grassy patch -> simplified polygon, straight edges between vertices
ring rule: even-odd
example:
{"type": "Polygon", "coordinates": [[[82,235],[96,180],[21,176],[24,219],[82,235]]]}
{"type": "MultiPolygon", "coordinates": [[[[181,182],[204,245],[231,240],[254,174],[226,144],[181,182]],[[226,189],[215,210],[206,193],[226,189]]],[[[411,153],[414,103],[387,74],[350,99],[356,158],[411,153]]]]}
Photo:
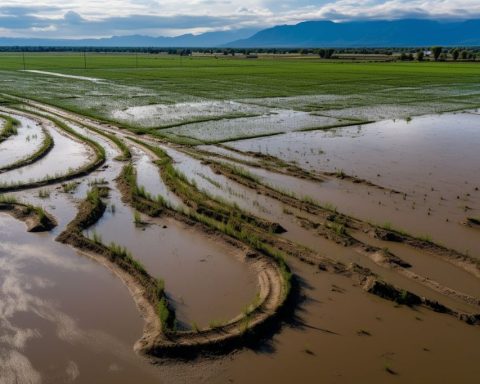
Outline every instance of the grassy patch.
{"type": "Polygon", "coordinates": [[[15,135],[18,133],[18,129],[16,129],[20,126],[20,122],[16,119],[6,115],[0,114],[0,118],[4,120],[4,124],[3,125],[0,129],[0,143],[5,140],[11,136],[15,135]]]}
{"type": "Polygon", "coordinates": [[[64,193],[71,193],[75,191],[79,184],[78,182],[71,182],[63,184],[62,185],[62,189],[64,193]]]}
{"type": "Polygon", "coordinates": [[[38,197],[44,199],[50,198],[50,196],[51,192],[49,190],[45,189],[42,189],[38,191],[38,197]]]}

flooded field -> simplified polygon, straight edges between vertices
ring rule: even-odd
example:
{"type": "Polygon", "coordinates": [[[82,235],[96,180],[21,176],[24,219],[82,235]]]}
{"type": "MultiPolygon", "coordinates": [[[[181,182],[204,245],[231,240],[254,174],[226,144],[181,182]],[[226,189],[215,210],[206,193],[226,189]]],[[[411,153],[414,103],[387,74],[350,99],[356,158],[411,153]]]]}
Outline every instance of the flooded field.
{"type": "MultiPolygon", "coordinates": [[[[55,144],[52,150],[43,158],[33,164],[1,174],[0,175],[0,185],[11,186],[9,185],[24,184],[47,179],[60,175],[64,175],[83,166],[92,155],[92,151],[82,143],[68,136],[63,132],[60,131],[51,124],[46,129],[52,138],[55,144]],[[59,159],[68,159],[68,161],[59,161],[59,159]]],[[[30,125],[35,123],[30,120],[30,125]]]]}
{"type": "MultiPolygon", "coordinates": [[[[476,356],[480,335],[480,115],[473,106],[478,88],[465,84],[456,91],[438,85],[438,101],[421,100],[426,89],[398,87],[383,87],[368,95],[323,93],[269,97],[246,93],[224,100],[209,98],[201,92],[178,94],[149,87],[102,77],[103,71],[66,71],[34,70],[22,74],[46,87],[42,97],[69,81],[61,107],[6,95],[1,113],[19,121],[17,131],[0,144],[0,222],[0,383],[186,383],[289,383],[295,380],[307,383],[393,382],[408,383],[471,382],[480,374],[476,356]],[[388,105],[379,95],[397,91],[403,103],[388,105]],[[68,111],[81,100],[85,114],[68,111]],[[52,139],[45,152],[35,155],[48,137],[52,139]],[[433,113],[460,108],[460,112],[433,113]],[[110,121],[94,118],[98,114],[110,121]]],[[[0,79],[6,86],[20,75],[11,71],[0,79]]]]}
{"type": "Polygon", "coordinates": [[[23,159],[28,158],[31,154],[35,152],[36,148],[40,146],[43,140],[45,135],[39,123],[17,115],[11,116],[21,123],[17,134],[0,144],[0,172],[9,166],[23,159]]]}
{"type": "Polygon", "coordinates": [[[463,225],[467,216],[478,216],[480,212],[480,165],[477,148],[480,143],[479,119],[471,113],[430,115],[409,120],[392,120],[366,125],[323,131],[296,133],[231,143],[230,147],[247,152],[257,152],[274,156],[296,164],[303,168],[317,173],[330,172],[337,176],[320,184],[302,181],[258,169],[248,168],[252,172],[264,178],[265,182],[278,188],[286,189],[303,197],[308,196],[320,202],[332,204],[345,213],[381,224],[388,223],[397,228],[413,232],[418,236],[428,235],[442,243],[478,256],[480,252],[477,232],[463,225]],[[343,173],[398,192],[393,194],[387,191],[360,184],[356,185],[342,178],[343,173]]]}
{"type": "Polygon", "coordinates": [[[160,131],[160,133],[165,133],[173,135],[190,137],[205,142],[221,142],[244,137],[252,137],[282,133],[290,131],[305,130],[340,125],[347,122],[334,118],[315,115],[304,112],[300,112],[288,110],[271,110],[269,114],[263,115],[258,117],[222,119],[217,121],[212,121],[190,124],[160,131]]]}
{"type": "Polygon", "coordinates": [[[162,104],[158,104],[128,108],[112,112],[112,117],[117,120],[140,125],[147,128],[156,128],[161,126],[178,125],[190,121],[194,122],[200,120],[214,120],[226,115],[232,118],[265,113],[268,109],[231,101],[197,101],[199,102],[178,103],[170,105],[162,104]]]}

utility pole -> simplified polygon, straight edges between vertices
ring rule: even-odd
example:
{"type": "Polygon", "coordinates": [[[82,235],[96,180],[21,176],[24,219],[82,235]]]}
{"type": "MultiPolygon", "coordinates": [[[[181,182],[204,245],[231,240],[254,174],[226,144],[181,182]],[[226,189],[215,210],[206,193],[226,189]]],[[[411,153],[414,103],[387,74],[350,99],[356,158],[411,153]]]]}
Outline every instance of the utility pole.
{"type": "Polygon", "coordinates": [[[87,67],[86,54],[86,50],[85,48],[83,53],[84,61],[84,68],[86,71],[87,67]]]}
{"type": "Polygon", "coordinates": [[[138,68],[138,51],[136,51],[135,53],[136,65],[137,70],[138,68]]]}
{"type": "Polygon", "coordinates": [[[23,49],[22,53],[23,69],[24,70],[26,70],[25,53],[25,52],[23,49]]]}

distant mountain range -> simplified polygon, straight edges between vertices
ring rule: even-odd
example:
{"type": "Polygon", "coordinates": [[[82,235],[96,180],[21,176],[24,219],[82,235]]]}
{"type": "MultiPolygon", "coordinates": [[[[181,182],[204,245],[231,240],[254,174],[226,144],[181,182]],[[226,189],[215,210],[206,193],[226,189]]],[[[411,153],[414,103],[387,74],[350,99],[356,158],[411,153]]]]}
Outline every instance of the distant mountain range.
{"type": "Polygon", "coordinates": [[[228,31],[210,32],[198,35],[188,34],[172,37],[155,37],[139,35],[119,36],[115,36],[107,38],[91,39],[48,39],[26,38],[4,38],[0,37],[0,46],[39,46],[62,47],[66,46],[77,47],[178,47],[219,47],[227,44],[232,41],[250,37],[256,33],[259,29],[238,29],[240,30],[228,31]]]}
{"type": "Polygon", "coordinates": [[[404,19],[392,21],[356,21],[339,23],[328,21],[314,21],[304,22],[294,25],[284,25],[262,30],[242,29],[231,31],[210,32],[198,35],[189,34],[173,37],[153,37],[137,35],[129,36],[114,36],[109,38],[91,39],[46,39],[24,38],[0,38],[0,46],[69,46],[80,47],[84,46],[101,47],[214,47],[249,48],[282,48],[349,47],[415,47],[436,45],[453,46],[480,46],[480,20],[454,21],[440,21],[413,19],[404,19]]]}
{"type": "Polygon", "coordinates": [[[285,25],[263,30],[249,38],[229,43],[228,46],[245,48],[254,47],[306,47],[310,48],[317,47],[409,47],[439,45],[452,46],[480,46],[480,20],[471,20],[459,22],[410,19],[391,21],[360,21],[337,23],[329,21],[313,21],[305,22],[295,25],[285,25]]]}

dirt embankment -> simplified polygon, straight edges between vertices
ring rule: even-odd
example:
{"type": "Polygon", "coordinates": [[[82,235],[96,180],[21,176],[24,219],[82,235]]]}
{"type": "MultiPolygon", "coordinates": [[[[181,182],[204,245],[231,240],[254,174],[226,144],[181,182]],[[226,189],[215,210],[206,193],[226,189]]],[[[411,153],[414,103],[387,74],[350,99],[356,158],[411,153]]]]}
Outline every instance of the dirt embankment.
{"type": "MultiPolygon", "coordinates": [[[[260,193],[275,199],[291,207],[309,214],[309,219],[305,216],[296,216],[302,226],[313,231],[318,235],[343,246],[351,248],[360,254],[369,258],[380,266],[393,269],[400,274],[443,295],[454,298],[475,306],[480,306],[480,299],[446,286],[429,278],[418,274],[410,270],[411,265],[390,252],[360,241],[350,235],[349,231],[359,231],[367,233],[384,241],[401,242],[415,249],[423,251],[446,260],[455,266],[459,267],[480,278],[480,262],[476,259],[425,240],[391,230],[383,229],[369,223],[341,214],[308,201],[300,200],[236,173],[219,163],[213,162],[206,162],[214,171],[231,179],[260,193]],[[316,220],[311,220],[313,214],[316,220]]],[[[472,324],[477,324],[476,315],[459,313],[449,309],[444,312],[455,316],[472,324]]],[[[447,308],[435,301],[423,298],[414,304],[422,305],[431,309],[447,308]]],[[[315,264],[320,262],[315,254],[310,254],[306,261],[305,255],[299,259],[315,264]]],[[[378,278],[363,270],[357,278],[363,279],[368,278],[378,278]]],[[[342,264],[338,263],[333,270],[344,273],[342,264]]],[[[325,265],[332,265],[323,258],[321,262],[325,265]]],[[[376,294],[376,290],[367,290],[370,292],[376,294]]],[[[403,291],[395,288],[399,292],[403,291]]]]}
{"type": "Polygon", "coordinates": [[[15,218],[22,221],[26,224],[28,232],[47,232],[57,226],[57,223],[54,217],[40,208],[29,205],[19,203],[15,203],[0,203],[0,211],[6,212],[15,218]]]}
{"type": "Polygon", "coordinates": [[[135,185],[132,185],[133,179],[129,173],[125,174],[125,167],[124,171],[117,181],[117,185],[122,195],[123,201],[134,206],[138,210],[148,215],[153,216],[164,214],[198,228],[207,235],[214,236],[220,241],[224,241],[238,248],[244,255],[243,260],[257,276],[259,289],[258,300],[249,307],[246,311],[235,318],[223,324],[203,330],[191,331],[172,331],[160,333],[154,341],[145,339],[139,346],[139,350],[146,354],[161,357],[174,357],[190,358],[202,354],[225,353],[235,348],[241,347],[248,343],[252,336],[259,337],[263,332],[267,332],[278,325],[278,318],[291,298],[287,283],[284,275],[274,260],[251,249],[241,242],[223,233],[219,232],[180,213],[137,194],[135,185]]]}
{"type": "Polygon", "coordinates": [[[0,173],[2,173],[13,170],[21,168],[28,165],[32,164],[45,157],[51,150],[54,146],[54,141],[50,134],[44,128],[43,130],[45,137],[43,141],[37,151],[30,156],[8,165],[0,167],[0,173]]]}
{"type": "Polygon", "coordinates": [[[365,179],[359,178],[355,176],[347,174],[343,171],[335,172],[322,171],[312,172],[306,170],[296,165],[289,162],[286,162],[274,156],[256,152],[242,152],[232,147],[228,147],[220,145],[222,147],[245,156],[249,156],[259,160],[259,163],[253,162],[243,161],[237,158],[233,159],[223,155],[203,151],[195,150],[197,152],[205,156],[223,158],[257,168],[262,168],[271,171],[301,179],[310,180],[316,182],[322,182],[331,178],[335,178],[348,181],[357,184],[365,185],[376,188],[380,190],[398,194],[403,193],[374,183],[365,179]]]}
{"type": "Polygon", "coordinates": [[[136,343],[136,347],[150,345],[162,332],[162,326],[157,311],[157,305],[164,296],[163,287],[159,287],[159,281],[151,276],[126,253],[104,245],[97,241],[88,238],[83,235],[83,231],[93,225],[102,217],[106,207],[101,198],[106,196],[109,191],[105,188],[97,188],[99,194],[95,197],[89,197],[80,204],[77,215],[62,233],[57,237],[56,241],[71,245],[108,268],[121,278],[131,292],[133,298],[145,321],[144,331],[141,339],[136,343]]]}
{"type": "Polygon", "coordinates": [[[16,108],[14,112],[38,119],[46,119],[51,121],[56,127],[58,129],[69,136],[74,140],[82,142],[91,147],[95,154],[94,160],[85,165],[64,175],[43,180],[35,181],[23,184],[17,184],[2,186],[0,188],[0,193],[3,193],[31,189],[68,181],[88,175],[104,164],[106,160],[105,151],[99,144],[92,140],[77,133],[72,129],[64,124],[53,118],[39,114],[37,115],[30,111],[26,111],[21,108],[16,108]]]}

